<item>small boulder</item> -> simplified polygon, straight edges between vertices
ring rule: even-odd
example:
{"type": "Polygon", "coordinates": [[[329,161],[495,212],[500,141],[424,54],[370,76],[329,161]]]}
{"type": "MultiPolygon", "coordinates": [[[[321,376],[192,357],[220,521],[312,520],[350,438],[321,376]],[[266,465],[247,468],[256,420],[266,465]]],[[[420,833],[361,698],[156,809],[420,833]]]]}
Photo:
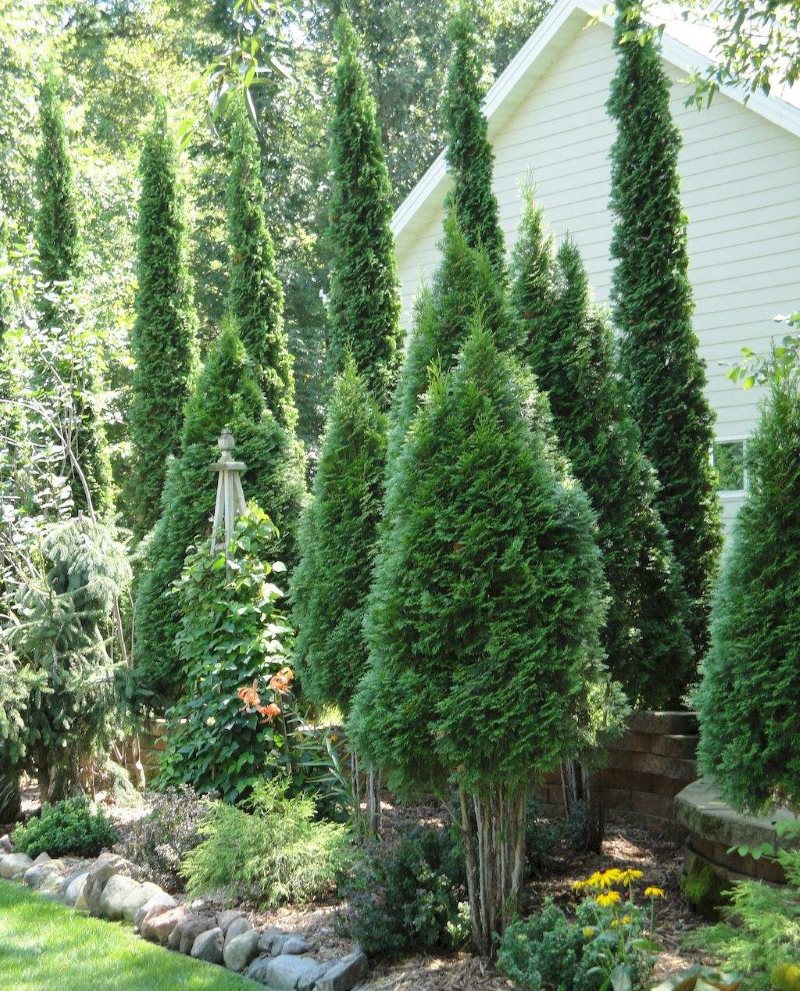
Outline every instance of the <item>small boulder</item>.
{"type": "Polygon", "coordinates": [[[188,914],[178,923],[169,936],[167,944],[170,948],[185,954],[189,954],[197,936],[210,929],[217,928],[215,919],[208,916],[197,916],[193,914],[188,914]]]}
{"type": "Polygon", "coordinates": [[[0,854],[11,853],[13,849],[13,845],[9,834],[5,834],[2,836],[0,836],[0,854]]]}
{"type": "Polygon", "coordinates": [[[366,976],[368,971],[368,961],[366,956],[360,949],[329,966],[316,984],[315,991],[351,991],[355,984],[366,976]]]}
{"type": "Polygon", "coordinates": [[[313,958],[288,955],[276,957],[259,957],[250,964],[245,976],[267,986],[275,991],[295,991],[301,983],[306,988],[312,988],[325,970],[313,958]]]}
{"type": "Polygon", "coordinates": [[[305,938],[301,936],[288,936],[284,942],[280,951],[282,955],[300,955],[310,952],[310,947],[305,938]]]}
{"type": "Polygon", "coordinates": [[[259,937],[258,948],[260,954],[271,954],[273,945],[278,938],[284,938],[284,934],[274,928],[263,932],[259,937]]]}
{"type": "Polygon", "coordinates": [[[33,865],[33,861],[26,853],[10,853],[0,857],[0,877],[7,879],[12,879],[28,870],[33,865]]]}
{"type": "Polygon", "coordinates": [[[26,870],[23,876],[24,883],[35,890],[39,890],[47,879],[54,876],[58,879],[59,886],[63,876],[64,871],[63,864],[59,861],[47,861],[38,863],[34,862],[32,866],[26,870]]]}
{"type": "Polygon", "coordinates": [[[104,889],[111,877],[119,875],[134,879],[137,874],[137,869],[134,864],[115,854],[105,853],[100,855],[90,868],[82,894],[88,909],[92,915],[98,916],[102,914],[100,910],[100,900],[104,889]]]}
{"type": "Polygon", "coordinates": [[[226,937],[223,957],[227,968],[236,971],[242,971],[253,959],[258,954],[259,935],[257,931],[252,929],[242,933],[232,939],[226,937]]]}
{"type": "Polygon", "coordinates": [[[243,915],[230,922],[225,931],[225,946],[235,938],[249,931],[253,928],[250,922],[243,915]]]}
{"type": "Polygon", "coordinates": [[[142,921],[151,910],[158,906],[168,909],[174,908],[177,904],[176,900],[170,895],[160,888],[134,912],[133,923],[138,930],[142,921]]]}
{"type": "Polygon", "coordinates": [[[271,948],[270,952],[273,957],[280,955],[286,942],[291,937],[286,933],[277,932],[273,937],[271,943],[271,948]]]}
{"type": "Polygon", "coordinates": [[[34,859],[33,864],[37,865],[45,863],[50,862],[51,858],[47,853],[43,851],[34,859]]]}
{"type": "Polygon", "coordinates": [[[144,905],[155,892],[153,889],[160,890],[157,886],[149,882],[142,884],[132,878],[121,874],[111,876],[104,887],[98,903],[99,914],[103,917],[113,921],[123,919],[132,923],[137,909],[144,905]]]}
{"type": "Polygon", "coordinates": [[[188,911],[183,905],[170,909],[156,904],[141,921],[139,925],[139,931],[144,938],[166,946],[171,935],[176,928],[188,915],[188,911]]]}
{"type": "Polygon", "coordinates": [[[191,956],[196,959],[215,964],[221,964],[223,960],[223,936],[220,928],[216,927],[200,933],[195,939],[191,949],[191,956]]]}
{"type": "Polygon", "coordinates": [[[231,909],[229,910],[225,910],[217,914],[217,922],[224,935],[226,935],[229,927],[234,920],[244,917],[244,912],[236,909],[231,909]]]}
{"type": "Polygon", "coordinates": [[[64,875],[61,881],[61,898],[68,907],[74,907],[78,897],[82,890],[88,875],[89,868],[85,866],[76,868],[64,875]]]}

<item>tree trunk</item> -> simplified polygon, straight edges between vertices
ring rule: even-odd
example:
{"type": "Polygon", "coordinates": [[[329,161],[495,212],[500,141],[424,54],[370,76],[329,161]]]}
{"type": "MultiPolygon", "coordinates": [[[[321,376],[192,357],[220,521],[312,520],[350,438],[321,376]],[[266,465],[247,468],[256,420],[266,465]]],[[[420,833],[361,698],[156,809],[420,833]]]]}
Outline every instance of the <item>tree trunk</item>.
{"type": "Polygon", "coordinates": [[[600,854],[605,833],[606,819],[605,803],[603,798],[602,771],[590,771],[578,761],[568,760],[561,763],[561,773],[566,815],[575,816],[579,814],[581,802],[583,806],[584,822],[584,840],[587,849],[600,854]]]}
{"type": "Polygon", "coordinates": [[[496,952],[496,940],[516,915],[524,873],[526,798],[524,789],[511,789],[503,785],[491,784],[470,795],[462,788],[459,793],[473,939],[478,952],[492,958],[496,952]]]}
{"type": "Polygon", "coordinates": [[[381,828],[381,804],[380,797],[382,780],[380,771],[370,767],[366,775],[366,830],[369,837],[374,838],[378,836],[381,828]]]}
{"type": "Polygon", "coordinates": [[[18,768],[13,768],[0,770],[0,823],[6,824],[15,822],[19,818],[21,807],[21,799],[19,787],[19,779],[20,773],[18,768]]]}

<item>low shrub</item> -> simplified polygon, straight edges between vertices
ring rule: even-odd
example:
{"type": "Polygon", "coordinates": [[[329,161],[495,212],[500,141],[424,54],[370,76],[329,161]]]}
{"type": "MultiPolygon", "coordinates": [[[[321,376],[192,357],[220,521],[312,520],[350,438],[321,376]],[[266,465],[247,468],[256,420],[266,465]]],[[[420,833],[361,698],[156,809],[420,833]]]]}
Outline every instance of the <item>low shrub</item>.
{"type": "Polygon", "coordinates": [[[316,819],[315,799],[302,795],[289,797],[290,779],[285,774],[255,784],[249,799],[239,808],[215,801],[199,826],[203,841],[186,855],[181,871],[191,894],[220,891],[228,897],[242,899],[270,908],[284,902],[301,903],[324,897],[334,888],[337,877],[347,862],[349,846],[346,827],[316,819]]]}
{"type": "Polygon", "coordinates": [[[470,936],[469,911],[460,898],[466,899],[463,859],[449,834],[443,830],[420,829],[412,832],[390,850],[376,848],[370,852],[351,880],[350,887],[344,892],[349,901],[349,907],[338,915],[337,927],[341,933],[357,941],[370,956],[396,956],[411,950],[429,950],[463,945],[470,936]]]}
{"type": "Polygon", "coordinates": [[[185,881],[179,871],[185,856],[203,840],[199,830],[201,819],[208,814],[211,804],[208,799],[197,795],[191,787],[184,785],[152,796],[152,807],[149,813],[132,824],[123,840],[116,844],[115,849],[120,855],[147,869],[147,877],[172,894],[184,891],[185,881]]]}
{"type": "Polygon", "coordinates": [[[111,847],[117,841],[117,832],[113,824],[100,809],[92,809],[84,798],[75,798],[44,806],[40,816],[31,820],[27,825],[15,828],[11,838],[16,849],[34,858],[44,851],[53,857],[65,855],[92,857],[97,855],[105,848],[111,847]]]}
{"type": "Polygon", "coordinates": [[[600,991],[612,987],[636,990],[644,987],[653,965],[652,951],[659,949],[651,938],[654,921],[654,899],[663,895],[659,888],[647,888],[644,894],[651,899],[650,916],[633,900],[633,883],[642,877],[641,871],[621,871],[612,869],[577,883],[576,890],[590,893],[580,901],[572,920],[548,898],[541,913],[511,924],[503,934],[498,953],[498,967],[523,991],[600,991]]]}

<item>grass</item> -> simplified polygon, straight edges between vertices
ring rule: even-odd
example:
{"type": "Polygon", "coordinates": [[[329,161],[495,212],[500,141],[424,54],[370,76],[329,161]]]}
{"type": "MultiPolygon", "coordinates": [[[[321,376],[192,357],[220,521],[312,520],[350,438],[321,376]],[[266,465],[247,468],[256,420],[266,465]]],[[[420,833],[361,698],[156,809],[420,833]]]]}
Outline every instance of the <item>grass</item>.
{"type": "Polygon", "coordinates": [[[177,991],[244,991],[263,987],[216,966],[203,963],[138,938],[129,927],[92,918],[45,899],[18,884],[0,881],[0,990],[5,991],[177,991]]]}

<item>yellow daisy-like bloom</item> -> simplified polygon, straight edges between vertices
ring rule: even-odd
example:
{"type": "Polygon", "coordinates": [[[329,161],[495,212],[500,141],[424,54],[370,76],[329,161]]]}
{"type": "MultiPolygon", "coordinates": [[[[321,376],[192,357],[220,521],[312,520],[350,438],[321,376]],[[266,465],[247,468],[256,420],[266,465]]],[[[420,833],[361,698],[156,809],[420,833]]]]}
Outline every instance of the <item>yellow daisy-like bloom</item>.
{"type": "Polygon", "coordinates": [[[584,938],[589,939],[593,937],[595,933],[594,927],[584,927],[582,931],[584,938]]]}
{"type": "Polygon", "coordinates": [[[613,868],[602,872],[596,872],[590,880],[595,880],[595,886],[602,890],[610,888],[618,884],[622,883],[622,873],[619,869],[613,868]]]}
{"type": "Polygon", "coordinates": [[[601,907],[610,907],[619,904],[621,901],[621,895],[616,891],[607,891],[597,896],[596,903],[601,907]]]}
{"type": "Polygon", "coordinates": [[[632,869],[628,868],[621,872],[620,879],[620,883],[626,886],[630,886],[635,881],[642,878],[644,875],[642,871],[637,869],[632,869]]]}
{"type": "Polygon", "coordinates": [[[655,886],[651,886],[646,888],[644,893],[645,897],[650,898],[661,898],[665,897],[665,890],[655,886]]]}
{"type": "Polygon", "coordinates": [[[574,882],[573,882],[571,886],[574,891],[578,892],[582,892],[588,890],[591,886],[588,880],[579,880],[574,882]]]}

